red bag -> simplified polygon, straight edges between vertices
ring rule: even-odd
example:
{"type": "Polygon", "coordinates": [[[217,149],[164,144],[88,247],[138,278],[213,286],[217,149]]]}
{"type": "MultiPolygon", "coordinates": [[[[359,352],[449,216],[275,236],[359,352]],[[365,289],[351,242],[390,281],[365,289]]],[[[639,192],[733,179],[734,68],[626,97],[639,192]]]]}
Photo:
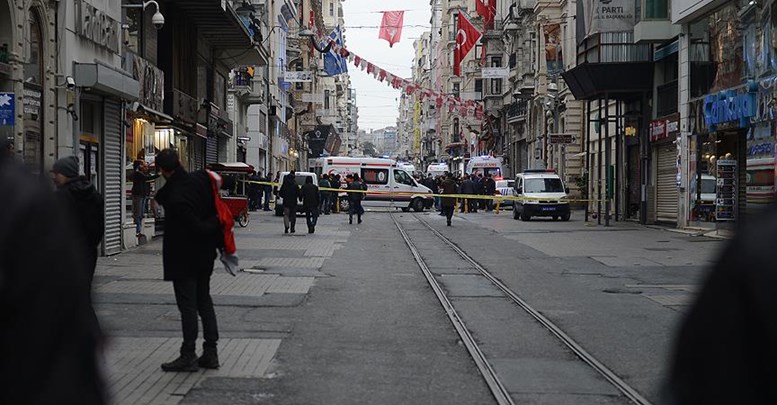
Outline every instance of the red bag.
{"type": "Polygon", "coordinates": [[[221,176],[214,172],[207,170],[212,185],[217,215],[222,225],[224,242],[224,254],[229,255],[234,255],[236,251],[236,246],[233,229],[235,221],[228,206],[223,201],[220,196],[219,190],[221,186],[222,182],[221,176]]]}

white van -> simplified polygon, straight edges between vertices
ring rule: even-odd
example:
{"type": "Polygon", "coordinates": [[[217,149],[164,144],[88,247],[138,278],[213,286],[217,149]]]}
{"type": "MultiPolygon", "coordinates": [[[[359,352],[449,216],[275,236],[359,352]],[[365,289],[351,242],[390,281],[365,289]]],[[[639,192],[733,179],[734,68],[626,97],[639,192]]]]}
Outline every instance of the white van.
{"type": "Polygon", "coordinates": [[[465,169],[467,174],[474,174],[476,175],[481,174],[484,176],[490,173],[494,180],[501,180],[503,177],[502,162],[501,158],[489,156],[475,156],[470,159],[465,169]]]}
{"type": "MultiPolygon", "coordinates": [[[[323,174],[334,175],[339,174],[342,185],[345,189],[345,177],[349,174],[358,174],[361,179],[368,187],[367,193],[361,204],[365,207],[397,207],[405,211],[413,210],[419,212],[431,207],[434,201],[431,190],[415,181],[411,174],[397,165],[396,160],[377,158],[327,157],[315,159],[311,165],[313,170],[319,177],[323,174]],[[390,194],[396,192],[402,194],[390,194]]],[[[340,208],[347,209],[348,203],[347,193],[343,192],[339,194],[340,208]]]]}
{"type": "MultiPolygon", "coordinates": [[[[313,184],[317,186],[318,184],[318,179],[315,173],[309,172],[295,172],[295,181],[298,187],[302,187],[305,183],[308,177],[313,177],[313,184]]],[[[280,197],[280,195],[276,195],[275,212],[275,216],[283,216],[283,198],[280,197]]],[[[281,172],[279,180],[278,190],[280,190],[280,185],[282,185],[285,178],[291,172],[281,172]]],[[[304,213],[304,208],[301,203],[298,202],[297,209],[297,213],[304,213]]]]}
{"type": "Polygon", "coordinates": [[[448,165],[445,163],[433,163],[428,166],[426,171],[427,175],[432,173],[433,178],[436,178],[445,174],[445,172],[449,171],[448,165]]]}
{"type": "Polygon", "coordinates": [[[568,199],[569,190],[564,185],[561,179],[554,170],[528,170],[516,176],[514,187],[516,197],[522,197],[527,199],[514,201],[513,218],[528,221],[534,216],[551,217],[555,220],[560,218],[564,221],[569,221],[571,214],[568,199]]]}

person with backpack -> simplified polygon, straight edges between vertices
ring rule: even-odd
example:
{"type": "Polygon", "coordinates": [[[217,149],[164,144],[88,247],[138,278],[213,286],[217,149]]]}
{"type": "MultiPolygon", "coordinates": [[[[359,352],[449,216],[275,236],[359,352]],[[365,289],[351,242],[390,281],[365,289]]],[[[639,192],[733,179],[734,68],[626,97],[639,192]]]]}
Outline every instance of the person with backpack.
{"type": "Polygon", "coordinates": [[[366,184],[362,183],[358,174],[353,173],[352,178],[353,180],[347,185],[349,204],[349,224],[353,224],[353,215],[357,214],[357,224],[362,224],[362,217],[364,210],[361,204],[365,194],[362,192],[367,190],[366,184]]]}
{"type": "Polygon", "coordinates": [[[157,193],[155,198],[165,209],[163,248],[164,281],[172,281],[177,305],[181,315],[183,339],[179,357],[170,362],[162,364],[162,370],[172,372],[195,372],[200,367],[211,369],[218,368],[217,342],[219,338],[216,316],[210,292],[210,280],[213,270],[217,249],[223,245],[223,229],[217,213],[213,188],[209,174],[204,170],[189,173],[181,166],[178,155],[173,149],[165,149],[156,156],[156,165],[167,182],[157,193]],[[198,332],[198,314],[202,321],[204,340],[202,357],[196,356],[196,343],[198,332]]]}

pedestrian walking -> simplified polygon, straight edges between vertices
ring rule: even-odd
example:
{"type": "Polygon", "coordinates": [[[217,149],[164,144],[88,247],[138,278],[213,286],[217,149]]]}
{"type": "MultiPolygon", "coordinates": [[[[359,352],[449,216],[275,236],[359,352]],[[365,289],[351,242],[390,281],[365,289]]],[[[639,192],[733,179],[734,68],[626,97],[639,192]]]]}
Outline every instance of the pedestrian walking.
{"type": "Polygon", "coordinates": [[[313,177],[308,176],[305,180],[305,184],[302,186],[301,195],[303,203],[303,207],[306,213],[306,221],[308,229],[308,233],[314,234],[320,210],[320,204],[321,202],[319,188],[313,182],[313,177]]]}
{"type": "Polygon", "coordinates": [[[353,224],[353,215],[357,214],[357,223],[362,224],[362,217],[364,210],[361,204],[365,194],[362,192],[367,190],[366,184],[362,183],[358,174],[352,174],[352,180],[347,186],[349,202],[349,224],[353,224]]]}
{"type": "Polygon", "coordinates": [[[80,166],[77,157],[69,156],[57,160],[52,167],[53,180],[57,187],[57,197],[65,208],[65,212],[73,219],[73,225],[77,227],[74,232],[76,243],[80,250],[82,256],[85,260],[84,269],[90,292],[96,265],[98,253],[98,246],[102,240],[104,232],[104,205],[103,198],[96,189],[84,176],[80,176],[79,171],[80,166]]]}
{"type": "MultiPolygon", "coordinates": [[[[473,182],[475,190],[475,194],[481,196],[485,196],[484,187],[483,175],[479,173],[477,176],[473,176],[473,182]]],[[[475,199],[474,202],[475,209],[481,209],[486,210],[486,199],[475,199]]]]}
{"type": "Polygon", "coordinates": [[[140,238],[142,235],[142,222],[145,215],[146,204],[150,195],[151,187],[150,182],[159,176],[149,174],[148,166],[144,160],[137,160],[133,163],[132,186],[131,192],[132,196],[132,202],[133,218],[136,228],[136,237],[140,238]]]}
{"type": "Polygon", "coordinates": [[[295,233],[296,216],[298,201],[301,195],[300,190],[296,183],[296,172],[293,170],[283,178],[283,183],[278,193],[278,194],[283,200],[283,209],[284,233],[295,233]]]}
{"type": "MultiPolygon", "coordinates": [[[[324,215],[330,215],[331,200],[330,195],[330,191],[320,190],[320,202],[321,200],[320,212],[324,215]]],[[[318,186],[322,189],[329,188],[331,187],[329,180],[329,176],[326,174],[322,174],[321,179],[318,186]]]]}
{"type": "Polygon", "coordinates": [[[183,339],[178,358],[161,366],[163,371],[197,371],[199,367],[214,369],[219,367],[217,344],[219,337],[216,316],[210,292],[210,281],[218,247],[223,245],[222,226],[218,218],[211,180],[207,172],[203,170],[189,173],[181,166],[177,153],[170,148],[159,152],[156,157],[156,165],[167,183],[158,191],[155,198],[165,209],[163,248],[164,281],[172,281],[177,305],[181,316],[183,339]],[[198,335],[198,314],[202,322],[204,339],[202,356],[196,356],[196,343],[198,335]]]}
{"type": "Polygon", "coordinates": [[[102,341],[90,302],[87,278],[84,269],[83,246],[79,246],[78,223],[49,185],[40,181],[40,177],[31,173],[16,156],[9,141],[0,136],[0,246],[0,360],[0,404],[68,404],[101,405],[108,402],[104,377],[100,371],[100,350],[102,341]]]}
{"type": "MultiPolygon", "coordinates": [[[[441,200],[442,211],[446,218],[447,222],[447,226],[451,226],[452,217],[454,212],[456,199],[455,197],[443,197],[441,200]]],[[[458,193],[458,187],[452,175],[448,174],[446,178],[442,181],[441,186],[442,190],[442,194],[447,195],[453,195],[458,193]]]]}

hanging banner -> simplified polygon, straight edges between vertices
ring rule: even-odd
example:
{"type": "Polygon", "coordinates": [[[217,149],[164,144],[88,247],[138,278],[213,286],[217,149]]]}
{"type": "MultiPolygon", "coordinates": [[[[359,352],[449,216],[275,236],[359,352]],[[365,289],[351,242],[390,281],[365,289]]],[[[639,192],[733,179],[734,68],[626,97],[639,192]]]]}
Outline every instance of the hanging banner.
{"type": "Polygon", "coordinates": [[[607,1],[595,0],[583,0],[578,3],[578,8],[583,7],[582,13],[578,13],[578,28],[578,32],[583,31],[584,35],[578,38],[581,40],[591,35],[602,32],[632,32],[635,24],[635,2],[631,0],[611,0],[607,1]],[[583,18],[579,18],[581,14],[583,18]]]}
{"type": "Polygon", "coordinates": [[[393,47],[393,44],[399,42],[403,25],[403,19],[404,11],[384,11],[379,34],[379,38],[389,42],[390,47],[393,47]]]}
{"type": "Polygon", "coordinates": [[[313,82],[313,75],[312,71],[285,71],[284,74],[284,81],[292,83],[295,82],[313,82]]]}
{"type": "Polygon", "coordinates": [[[481,73],[481,77],[484,79],[490,79],[509,78],[509,67],[483,67],[481,73]]]}
{"type": "Polygon", "coordinates": [[[458,13],[458,30],[455,37],[456,43],[454,54],[454,66],[453,64],[454,75],[461,76],[460,65],[463,60],[470,51],[480,39],[482,37],[482,33],[477,30],[464,15],[464,13],[458,13]]]}

